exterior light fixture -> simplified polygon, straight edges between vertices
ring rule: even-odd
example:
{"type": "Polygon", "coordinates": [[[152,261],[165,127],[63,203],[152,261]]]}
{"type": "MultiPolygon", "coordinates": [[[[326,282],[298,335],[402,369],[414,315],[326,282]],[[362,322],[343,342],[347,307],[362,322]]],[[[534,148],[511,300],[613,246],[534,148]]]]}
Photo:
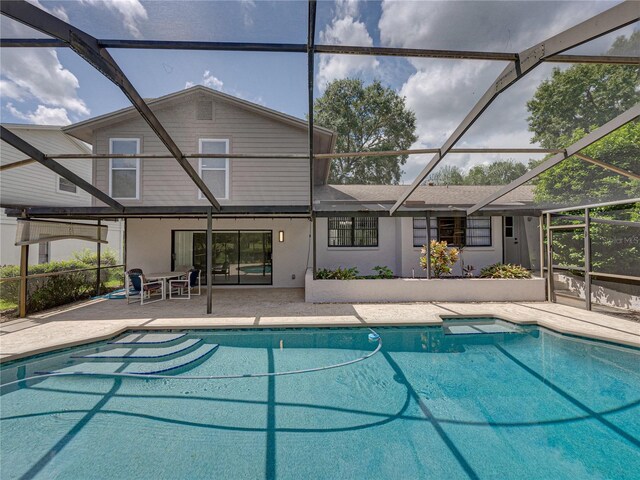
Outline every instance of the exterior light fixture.
{"type": "Polygon", "coordinates": [[[284,242],[284,232],[285,231],[281,230],[279,232],[279,242],[284,242]]]}

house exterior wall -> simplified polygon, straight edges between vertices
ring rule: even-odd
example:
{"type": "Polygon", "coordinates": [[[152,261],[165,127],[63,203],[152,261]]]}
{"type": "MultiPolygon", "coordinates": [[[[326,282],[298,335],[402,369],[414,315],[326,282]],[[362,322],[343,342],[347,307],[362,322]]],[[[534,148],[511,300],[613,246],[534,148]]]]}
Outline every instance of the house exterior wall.
{"type": "MultiPolygon", "coordinates": [[[[295,127],[215,99],[208,95],[194,94],[161,109],[154,109],[154,113],[183,152],[194,153],[199,152],[199,139],[223,139],[229,141],[229,152],[249,154],[262,153],[308,153],[308,139],[305,129],[295,127]],[[197,120],[198,102],[212,101],[212,120],[197,120]]],[[[309,205],[309,162],[305,159],[229,159],[229,200],[219,200],[222,205],[309,205]]],[[[139,200],[122,200],[123,205],[189,205],[208,205],[207,199],[200,199],[197,187],[173,158],[160,159],[140,159],[140,187],[139,200]]],[[[140,138],[140,153],[157,154],[166,154],[167,150],[141,117],[109,125],[95,130],[93,146],[95,154],[109,154],[109,138],[140,138]]],[[[104,192],[109,192],[109,159],[94,160],[94,184],[104,192]]],[[[198,159],[189,159],[197,173],[199,169],[198,159]]]]}
{"type": "MultiPolygon", "coordinates": [[[[373,274],[372,268],[379,265],[391,268],[395,275],[408,278],[426,278],[426,272],[420,265],[419,260],[422,248],[413,246],[413,219],[409,217],[396,217],[392,218],[380,217],[378,227],[378,247],[328,247],[328,218],[317,218],[317,267],[333,269],[337,267],[357,267],[360,275],[368,275],[373,274]]],[[[464,265],[474,265],[476,276],[481,268],[495,263],[502,262],[503,248],[502,237],[502,218],[495,215],[492,219],[492,245],[487,247],[466,247],[463,253],[464,265]]],[[[454,267],[453,275],[461,276],[463,271],[460,260],[454,267]]]]}
{"type": "Polygon", "coordinates": [[[340,267],[357,267],[360,275],[368,275],[375,274],[372,269],[376,266],[388,266],[395,274],[399,274],[400,270],[397,253],[397,232],[403,219],[399,217],[387,218],[380,217],[378,221],[378,247],[328,247],[328,218],[317,218],[316,222],[317,245],[316,260],[318,269],[322,268],[333,269],[340,267]]]}
{"type": "MultiPolygon", "coordinates": [[[[304,277],[310,255],[310,243],[311,222],[307,219],[221,219],[213,218],[213,231],[232,230],[273,230],[272,245],[272,263],[273,287],[287,288],[304,286],[304,277]],[[278,234],[280,230],[284,231],[284,242],[278,242],[278,234]]],[[[127,252],[126,269],[140,268],[147,273],[171,271],[172,230],[206,230],[206,219],[127,219],[126,244],[127,252]]],[[[256,288],[255,284],[247,287],[256,288]]]]}
{"type": "MultiPolygon", "coordinates": [[[[91,196],[87,193],[78,188],[76,193],[59,192],[57,187],[59,178],[57,174],[38,163],[33,163],[3,171],[0,177],[0,198],[3,204],[13,204],[29,206],[86,206],[91,204],[91,196]]],[[[89,147],[83,147],[76,141],[65,135],[59,130],[40,128],[13,127],[9,125],[8,129],[45,153],[90,153],[89,147]]],[[[66,159],[59,162],[90,183],[92,176],[92,166],[90,160],[82,159],[66,159]]],[[[0,161],[2,165],[9,164],[26,159],[26,155],[7,144],[3,142],[0,154],[0,161]]]]}

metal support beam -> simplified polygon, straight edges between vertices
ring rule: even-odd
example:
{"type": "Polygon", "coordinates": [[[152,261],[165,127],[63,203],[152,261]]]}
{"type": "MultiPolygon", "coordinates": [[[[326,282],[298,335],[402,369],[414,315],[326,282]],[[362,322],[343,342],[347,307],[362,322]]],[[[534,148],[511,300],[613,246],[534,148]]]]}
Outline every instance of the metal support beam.
{"type": "Polygon", "coordinates": [[[473,213],[534,178],[545,171],[553,167],[567,158],[573,155],[617,129],[632,121],[640,115],[640,103],[639,103],[597,129],[591,132],[573,144],[566,148],[564,153],[557,154],[550,158],[512,182],[473,206],[467,210],[467,216],[473,213]]]}
{"type": "Polygon", "coordinates": [[[462,122],[445,142],[439,151],[423,169],[411,185],[401,196],[390,210],[391,215],[399,208],[431,172],[492,103],[497,96],[519,80],[542,62],[546,58],[563,52],[635,22],[640,19],[640,11],[636,1],[628,0],[583,22],[520,53],[517,60],[507,66],[476,104],[462,122]]]}
{"type": "Polygon", "coordinates": [[[550,302],[555,302],[554,282],[553,273],[553,247],[552,242],[553,234],[551,228],[551,214],[547,213],[546,216],[546,222],[547,246],[546,244],[547,252],[547,300],[550,302]]]}
{"type": "Polygon", "coordinates": [[[111,81],[117,85],[129,100],[172,155],[204,195],[216,209],[220,211],[220,205],[202,179],[184,156],[176,144],[112,57],[105,48],[101,46],[96,38],[23,0],[0,1],[0,9],[1,13],[15,20],[64,42],[85,60],[111,81]]]}
{"type": "Polygon", "coordinates": [[[589,163],[599,166],[603,168],[611,171],[623,176],[636,180],[640,180],[640,175],[632,172],[612,165],[602,161],[577,152],[574,156],[589,163]]]}
{"type": "Polygon", "coordinates": [[[312,256],[312,277],[315,281],[317,270],[317,225],[316,227],[317,220],[317,216],[314,214],[312,217],[312,236],[313,234],[312,245],[313,249],[312,256]]]}
{"type": "MultiPolygon", "coordinates": [[[[100,289],[101,283],[101,243],[97,242],[96,252],[97,256],[96,287],[96,296],[99,296],[101,292],[101,287],[100,289]]],[[[101,219],[97,219],[97,226],[98,238],[100,238],[101,219]]]]}
{"type": "Polygon", "coordinates": [[[19,309],[19,317],[23,319],[26,315],[27,291],[27,286],[29,247],[29,245],[21,245],[20,268],[20,278],[19,297],[18,301],[19,309]]]}
{"type": "Polygon", "coordinates": [[[314,193],[314,53],[315,35],[316,13],[316,0],[309,0],[308,5],[308,26],[307,49],[308,85],[308,138],[309,160],[309,204],[311,209],[313,209],[314,193]]]}
{"type": "Polygon", "coordinates": [[[545,232],[544,227],[544,216],[540,214],[539,221],[539,263],[540,277],[544,279],[544,268],[545,264],[544,255],[544,243],[545,239],[544,232],[545,232]]]}
{"type": "Polygon", "coordinates": [[[0,126],[0,138],[7,143],[31,158],[77,186],[91,195],[108,205],[115,210],[124,211],[124,206],[70,170],[53,160],[49,159],[39,150],[3,126],[0,126]]]}
{"type": "Polygon", "coordinates": [[[207,289],[206,312],[208,314],[212,314],[212,281],[213,257],[212,246],[213,240],[212,231],[213,223],[211,206],[207,212],[207,220],[206,243],[206,273],[207,289]]]}
{"type": "Polygon", "coordinates": [[[588,311],[592,309],[591,294],[591,276],[588,274],[591,270],[591,251],[590,228],[590,210],[586,207],[584,217],[584,269],[585,273],[584,277],[585,287],[585,307],[588,311]]]}
{"type": "Polygon", "coordinates": [[[431,240],[431,217],[430,212],[426,212],[426,247],[427,253],[426,251],[427,261],[427,279],[431,279],[431,246],[430,248],[431,240]]]}
{"type": "MultiPolygon", "coordinates": [[[[234,42],[181,41],[163,40],[105,39],[99,39],[98,43],[101,48],[128,49],[216,51],[262,52],[283,53],[307,53],[307,45],[303,44],[234,42]]],[[[518,54],[514,52],[488,52],[444,49],[424,49],[385,47],[372,47],[341,45],[314,45],[314,52],[320,54],[378,56],[388,56],[410,58],[424,58],[491,61],[517,61],[518,54]]],[[[630,56],[590,55],[555,55],[545,59],[545,62],[638,65],[638,57],[630,56]]],[[[25,47],[30,48],[62,48],[70,46],[63,41],[56,39],[46,38],[38,39],[2,38],[0,42],[0,47],[5,48],[25,47]]]]}

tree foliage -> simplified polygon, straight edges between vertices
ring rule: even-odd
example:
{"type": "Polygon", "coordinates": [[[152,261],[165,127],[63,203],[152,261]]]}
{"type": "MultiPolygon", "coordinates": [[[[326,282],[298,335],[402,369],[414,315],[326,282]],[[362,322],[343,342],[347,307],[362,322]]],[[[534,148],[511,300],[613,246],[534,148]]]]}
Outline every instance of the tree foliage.
{"type": "MultiPolygon", "coordinates": [[[[545,148],[563,148],[578,129],[587,133],[611,120],[640,101],[640,68],[634,65],[588,64],[577,64],[565,70],[555,68],[550,79],[543,81],[537,89],[532,99],[527,103],[529,128],[533,133],[532,142],[538,142],[545,148]]],[[[619,37],[609,51],[610,55],[627,54],[638,46],[640,40],[640,31],[634,33],[629,38],[619,37]]]]}
{"type": "Polygon", "coordinates": [[[527,166],[519,162],[512,160],[504,160],[485,165],[477,165],[473,167],[466,173],[458,167],[449,165],[444,166],[429,176],[429,181],[439,185],[503,185],[507,184],[523,175],[527,170],[527,166]]]}
{"type": "MultiPolygon", "coordinates": [[[[530,129],[534,134],[532,141],[539,141],[544,148],[562,148],[575,142],[591,131],[604,124],[640,101],[640,67],[624,65],[599,65],[579,64],[562,71],[555,69],[551,79],[543,81],[528,104],[530,129]]],[[[536,200],[545,203],[579,204],[587,202],[602,201],[638,196],[638,182],[573,157],[566,160],[538,177],[535,190],[536,200]]],[[[637,173],[640,154],[640,126],[634,122],[610,134],[581,152],[591,157],[637,173]]],[[[636,32],[628,38],[619,36],[608,53],[613,55],[628,54],[636,49],[640,39],[640,32],[636,32]]]]}
{"type": "MultiPolygon", "coordinates": [[[[314,119],[318,125],[335,130],[338,134],[335,152],[403,150],[408,149],[416,140],[416,115],[406,107],[404,97],[399,96],[393,89],[386,88],[378,80],[367,86],[360,79],[340,79],[329,84],[322,96],[315,101],[314,110],[314,119]]],[[[362,157],[333,159],[329,182],[339,184],[398,184],[403,173],[401,166],[406,163],[407,155],[386,157],[362,157]]]]}

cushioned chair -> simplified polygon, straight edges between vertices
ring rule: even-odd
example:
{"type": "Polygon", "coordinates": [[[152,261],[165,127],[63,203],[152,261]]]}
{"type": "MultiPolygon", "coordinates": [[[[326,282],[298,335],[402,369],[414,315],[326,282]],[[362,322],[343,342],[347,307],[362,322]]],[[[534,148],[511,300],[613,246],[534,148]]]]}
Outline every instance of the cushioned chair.
{"type": "Polygon", "coordinates": [[[140,269],[132,269],[127,272],[129,283],[127,290],[127,302],[132,303],[129,298],[140,298],[141,305],[157,302],[165,299],[165,283],[163,279],[158,280],[148,281],[140,269]],[[156,298],[155,300],[151,300],[153,296],[159,294],[161,298],[156,298]]]}
{"type": "Polygon", "coordinates": [[[192,295],[200,295],[201,291],[200,270],[196,269],[189,270],[182,278],[169,281],[169,295],[170,299],[190,299],[192,295]],[[192,290],[196,288],[197,286],[197,293],[192,293],[192,290]],[[174,297],[174,290],[178,296],[174,297]],[[186,296],[184,295],[186,290],[186,296]]]}

